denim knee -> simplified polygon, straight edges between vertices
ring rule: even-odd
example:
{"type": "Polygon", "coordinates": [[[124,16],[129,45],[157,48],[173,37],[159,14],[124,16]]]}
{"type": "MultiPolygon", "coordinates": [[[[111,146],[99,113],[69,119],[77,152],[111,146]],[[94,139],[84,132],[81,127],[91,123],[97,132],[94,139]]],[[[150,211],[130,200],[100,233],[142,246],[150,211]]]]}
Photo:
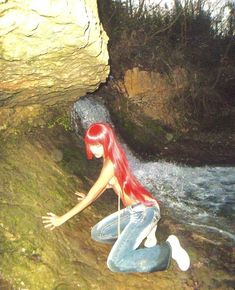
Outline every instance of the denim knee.
{"type": "Polygon", "coordinates": [[[110,270],[113,272],[121,272],[121,271],[118,261],[115,261],[109,258],[108,258],[107,262],[107,266],[109,269],[110,270]]]}
{"type": "Polygon", "coordinates": [[[97,230],[97,226],[95,226],[91,228],[91,237],[94,241],[98,241],[98,243],[101,239],[100,235],[100,231],[97,230]]]}

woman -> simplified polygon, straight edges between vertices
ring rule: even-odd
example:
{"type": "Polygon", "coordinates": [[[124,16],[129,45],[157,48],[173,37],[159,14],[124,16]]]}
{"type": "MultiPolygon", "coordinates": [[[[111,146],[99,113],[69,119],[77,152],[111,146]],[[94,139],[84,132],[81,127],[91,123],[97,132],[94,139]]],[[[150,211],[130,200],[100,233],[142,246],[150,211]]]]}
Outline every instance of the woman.
{"type": "Polygon", "coordinates": [[[100,242],[114,244],[108,257],[107,264],[110,270],[116,272],[153,272],[167,269],[170,263],[171,258],[175,259],[179,267],[182,271],[186,271],[189,267],[190,261],[188,254],[181,246],[177,237],[173,235],[169,236],[166,242],[161,245],[156,245],[155,230],[160,217],[160,210],[156,200],[140,183],[134,176],[131,171],[125,154],[118,142],[111,127],[107,124],[103,123],[93,123],[86,132],[85,137],[86,152],[88,159],[92,159],[93,155],[97,158],[103,158],[103,166],[98,178],[86,196],[82,193],[78,193],[80,201],[77,205],[65,214],[59,217],[52,213],[48,213],[48,215],[43,217],[43,222],[46,228],[54,229],[59,226],[94,202],[104,191],[107,188],[112,188],[118,196],[119,204],[119,210],[115,213],[105,218],[92,228],[91,234],[93,239],[100,242]],[[140,244],[146,237],[145,247],[139,248],[140,244]],[[126,208],[120,210],[120,198],[126,208]]]}

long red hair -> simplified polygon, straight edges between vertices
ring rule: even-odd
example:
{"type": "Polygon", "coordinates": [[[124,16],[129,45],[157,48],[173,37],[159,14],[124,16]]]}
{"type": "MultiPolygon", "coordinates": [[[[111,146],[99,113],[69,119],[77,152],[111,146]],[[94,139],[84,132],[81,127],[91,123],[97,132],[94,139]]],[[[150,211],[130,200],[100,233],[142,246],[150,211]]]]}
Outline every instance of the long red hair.
{"type": "Polygon", "coordinates": [[[122,191],[135,200],[145,204],[146,205],[152,205],[155,199],[150,192],[145,189],[136,178],[132,173],[129,167],[127,158],[125,153],[122,148],[118,142],[113,130],[109,124],[105,123],[94,123],[87,129],[84,140],[86,147],[87,158],[91,160],[93,156],[90,149],[90,145],[99,144],[103,145],[104,153],[104,158],[109,158],[114,165],[114,169],[115,175],[122,189],[122,191]],[[150,202],[149,198],[152,200],[150,202]]]}

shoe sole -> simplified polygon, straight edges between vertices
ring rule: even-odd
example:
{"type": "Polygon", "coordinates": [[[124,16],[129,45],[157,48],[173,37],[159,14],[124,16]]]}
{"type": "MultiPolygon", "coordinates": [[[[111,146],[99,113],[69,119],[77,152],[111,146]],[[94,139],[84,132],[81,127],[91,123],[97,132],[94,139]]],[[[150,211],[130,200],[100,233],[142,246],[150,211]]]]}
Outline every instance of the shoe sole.
{"type": "Polygon", "coordinates": [[[177,263],[179,267],[182,271],[187,271],[190,266],[190,259],[188,254],[185,249],[184,250],[180,244],[179,240],[176,236],[172,235],[170,236],[169,236],[167,240],[170,244],[172,249],[172,257],[177,263]]]}

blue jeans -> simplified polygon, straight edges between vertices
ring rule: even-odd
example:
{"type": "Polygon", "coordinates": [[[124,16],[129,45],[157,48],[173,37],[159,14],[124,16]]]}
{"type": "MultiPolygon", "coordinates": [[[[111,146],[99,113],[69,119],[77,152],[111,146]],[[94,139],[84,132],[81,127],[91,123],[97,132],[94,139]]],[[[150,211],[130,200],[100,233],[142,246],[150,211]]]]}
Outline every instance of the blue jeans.
{"type": "Polygon", "coordinates": [[[142,204],[136,204],[126,208],[112,214],[102,220],[92,228],[91,235],[94,240],[100,242],[113,244],[113,246],[107,260],[107,264],[109,269],[114,272],[153,272],[167,269],[171,260],[171,246],[167,241],[161,245],[157,245],[150,248],[139,248],[141,243],[160,219],[160,211],[158,205],[150,207],[147,207],[142,204]],[[120,225],[121,233],[118,238],[118,216],[120,213],[120,225]]]}

